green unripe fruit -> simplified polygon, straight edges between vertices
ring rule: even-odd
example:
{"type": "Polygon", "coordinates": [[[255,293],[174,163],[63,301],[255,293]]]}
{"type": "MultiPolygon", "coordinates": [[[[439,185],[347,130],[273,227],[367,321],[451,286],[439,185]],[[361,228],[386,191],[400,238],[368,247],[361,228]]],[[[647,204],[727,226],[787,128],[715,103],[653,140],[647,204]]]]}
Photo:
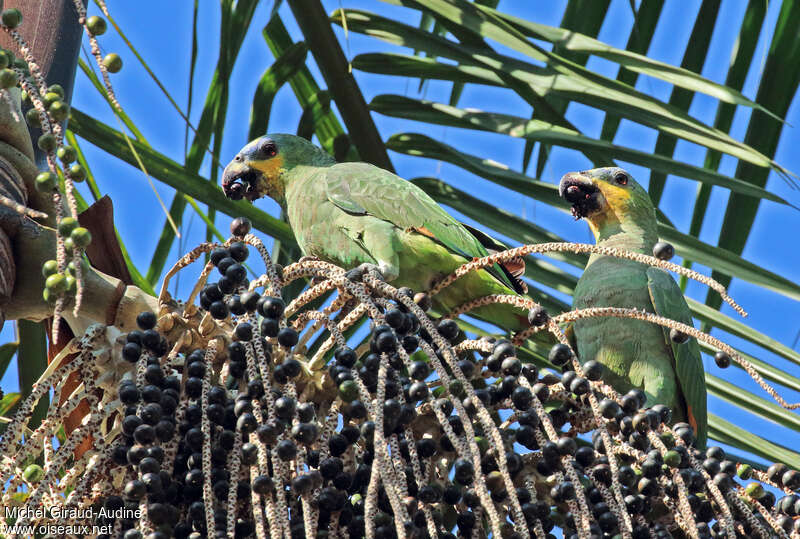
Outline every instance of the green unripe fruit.
{"type": "Polygon", "coordinates": [[[55,136],[51,133],[46,133],[41,135],[37,141],[37,144],[40,149],[46,152],[51,152],[55,150],[57,146],[57,142],[55,136]]]}
{"type": "Polygon", "coordinates": [[[757,482],[749,483],[745,489],[745,492],[751,497],[755,499],[759,499],[764,496],[765,492],[762,485],[757,482]]]}
{"type": "Polygon", "coordinates": [[[36,464],[29,464],[23,472],[23,478],[26,482],[31,483],[36,483],[40,481],[44,476],[44,470],[40,465],[36,464]]]}
{"type": "Polygon", "coordinates": [[[24,59],[20,58],[16,58],[13,63],[13,66],[23,71],[24,73],[29,74],[29,71],[27,63],[24,59]]]}
{"type": "Polygon", "coordinates": [[[479,452],[483,455],[489,448],[488,440],[485,437],[481,436],[475,436],[475,438],[474,439],[479,449],[479,452]]]}
{"type": "Polygon", "coordinates": [[[52,294],[59,295],[66,291],[67,287],[67,283],[65,275],[60,273],[56,273],[48,277],[45,282],[45,288],[50,290],[52,294]]]}
{"type": "Polygon", "coordinates": [[[80,164],[76,163],[70,166],[69,171],[70,176],[73,181],[80,182],[84,181],[86,177],[86,173],[84,168],[80,164]]]}
{"type": "Polygon", "coordinates": [[[96,36],[102,35],[106,32],[107,28],[106,21],[102,18],[96,15],[88,18],[86,22],[86,27],[91,35],[96,36]]]}
{"type": "Polygon", "coordinates": [[[74,161],[77,157],[75,149],[67,145],[63,145],[58,148],[56,153],[58,158],[64,163],[68,164],[74,161]]]}
{"type": "Polygon", "coordinates": [[[43,105],[44,103],[45,108],[48,108],[54,103],[61,100],[63,98],[57,93],[47,91],[42,99],[43,105]]]}
{"type": "Polygon", "coordinates": [[[679,452],[673,450],[669,450],[664,454],[663,459],[666,465],[674,468],[679,466],[681,462],[682,458],[679,452]]]}
{"type": "Polygon", "coordinates": [[[49,106],[48,111],[53,119],[57,122],[61,122],[65,120],[68,116],[69,112],[69,106],[63,101],[59,100],[55,101],[49,106]]]}
{"type": "Polygon", "coordinates": [[[67,252],[70,253],[72,252],[74,248],[74,244],[72,238],[71,240],[71,237],[69,238],[64,239],[64,246],[67,252]]]}
{"type": "Polygon", "coordinates": [[[0,71],[0,88],[5,88],[3,89],[11,88],[17,85],[18,81],[18,77],[15,71],[9,68],[5,68],[0,71]]]}
{"type": "Polygon", "coordinates": [[[51,192],[57,188],[58,182],[56,175],[48,171],[40,173],[35,180],[35,185],[37,190],[44,193],[51,192]]]}
{"type": "Polygon", "coordinates": [[[110,53],[105,56],[103,60],[103,64],[110,73],[115,73],[119,72],[122,68],[123,63],[121,58],[118,54],[114,53],[110,53]]]}
{"type": "Polygon", "coordinates": [[[35,108],[30,108],[26,113],[26,119],[29,126],[37,128],[41,128],[41,119],[39,113],[35,108]]]}
{"type": "Polygon", "coordinates": [[[48,260],[43,264],[42,269],[42,273],[45,278],[58,272],[58,264],[56,260],[48,260]]]}
{"type": "Polygon", "coordinates": [[[74,230],[80,226],[76,218],[70,217],[63,217],[58,224],[58,233],[63,237],[69,237],[74,230]]]}
{"type": "Polygon", "coordinates": [[[448,387],[449,393],[456,397],[463,398],[465,393],[463,385],[460,380],[453,380],[448,387]]]}
{"type": "Polygon", "coordinates": [[[751,465],[747,464],[737,464],[737,474],[741,479],[746,480],[752,478],[753,469],[751,465]]]}
{"type": "Polygon", "coordinates": [[[669,449],[673,448],[675,446],[675,442],[674,438],[672,434],[668,432],[664,432],[659,435],[659,437],[664,445],[669,449]]]}
{"type": "Polygon", "coordinates": [[[55,303],[56,299],[57,299],[57,295],[53,294],[49,289],[45,288],[43,291],[42,296],[45,302],[52,304],[55,303]]]}
{"type": "Polygon", "coordinates": [[[3,50],[3,53],[0,53],[0,69],[3,69],[8,67],[9,65],[9,61],[8,56],[5,55],[3,50]]]}
{"type": "Polygon", "coordinates": [[[13,8],[3,10],[0,16],[2,20],[3,25],[13,29],[17,27],[21,23],[22,19],[22,14],[17,8],[13,8]]]}
{"type": "Polygon", "coordinates": [[[77,291],[77,283],[76,278],[70,275],[65,276],[66,284],[66,293],[70,295],[74,295],[77,291]]]}
{"type": "Polygon", "coordinates": [[[49,86],[47,90],[47,93],[54,93],[56,94],[63,100],[65,96],[65,92],[63,88],[60,84],[54,84],[50,86],[49,86]]]}
{"type": "Polygon", "coordinates": [[[346,380],[339,385],[339,394],[343,401],[347,402],[351,402],[359,397],[359,392],[357,384],[352,380],[346,380]]]}
{"type": "MultiPolygon", "coordinates": [[[[74,259],[67,264],[67,273],[73,276],[77,276],[75,263],[74,259]]],[[[82,275],[86,275],[89,269],[89,266],[87,262],[84,258],[80,258],[80,266],[82,273],[82,275]]]]}
{"type": "Polygon", "coordinates": [[[79,248],[84,248],[88,246],[91,242],[91,234],[87,228],[81,227],[77,227],[70,233],[70,238],[75,246],[79,248]]]}

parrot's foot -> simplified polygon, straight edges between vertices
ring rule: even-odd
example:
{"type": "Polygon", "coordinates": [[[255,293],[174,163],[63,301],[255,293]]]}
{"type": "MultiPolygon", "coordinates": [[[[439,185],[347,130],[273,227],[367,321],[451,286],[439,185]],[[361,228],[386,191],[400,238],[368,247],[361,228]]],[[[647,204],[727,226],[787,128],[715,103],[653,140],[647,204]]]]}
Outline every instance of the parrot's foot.
{"type": "Polygon", "coordinates": [[[378,265],[368,263],[364,263],[356,267],[360,272],[365,275],[369,274],[375,276],[381,280],[385,282],[385,278],[378,265]]]}
{"type": "Polygon", "coordinates": [[[392,270],[392,268],[386,265],[382,264],[377,265],[369,263],[363,263],[356,268],[364,274],[370,274],[377,277],[382,281],[389,282],[398,276],[398,272],[392,270]]]}

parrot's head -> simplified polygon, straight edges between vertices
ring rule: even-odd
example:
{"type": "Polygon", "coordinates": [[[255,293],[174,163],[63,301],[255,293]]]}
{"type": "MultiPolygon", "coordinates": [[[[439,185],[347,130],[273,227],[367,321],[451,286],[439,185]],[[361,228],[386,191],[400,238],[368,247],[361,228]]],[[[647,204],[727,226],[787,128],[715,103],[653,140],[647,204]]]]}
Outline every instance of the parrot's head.
{"type": "Polygon", "coordinates": [[[604,167],[585,171],[568,173],[562,177],[559,187],[559,195],[572,204],[572,212],[576,219],[586,218],[596,238],[601,238],[604,229],[618,228],[628,223],[636,223],[640,225],[651,221],[655,224],[655,210],[647,191],[638,184],[629,173],[619,167],[604,167]]]}
{"type": "Polygon", "coordinates": [[[252,141],[242,148],[224,170],[222,180],[222,187],[226,197],[236,200],[244,198],[251,202],[264,196],[268,196],[281,203],[284,197],[288,172],[304,166],[325,166],[335,162],[328,154],[304,138],[288,134],[268,134],[252,141]]]}

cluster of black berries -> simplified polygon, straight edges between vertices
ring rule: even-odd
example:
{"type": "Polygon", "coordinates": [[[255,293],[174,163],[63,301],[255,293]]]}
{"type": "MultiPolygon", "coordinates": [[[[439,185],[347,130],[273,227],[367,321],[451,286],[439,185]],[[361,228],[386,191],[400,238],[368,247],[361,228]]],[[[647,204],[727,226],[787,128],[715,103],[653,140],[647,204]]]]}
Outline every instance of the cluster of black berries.
{"type": "MultiPolygon", "coordinates": [[[[181,379],[174,375],[165,376],[156,356],[149,355],[144,386],[139,386],[132,382],[124,382],[119,389],[119,399],[126,406],[122,423],[122,434],[113,451],[113,460],[117,465],[127,467],[130,478],[123,487],[122,496],[111,496],[104,501],[107,507],[125,506],[134,509],[144,503],[148,518],[155,528],[146,538],[226,537],[227,512],[226,508],[229,490],[236,489],[238,500],[246,501],[252,496],[249,481],[231,476],[228,470],[230,452],[234,449],[235,431],[247,433],[256,419],[247,411],[249,394],[235,400],[229,398],[229,391],[218,385],[210,385],[207,394],[208,405],[203,409],[201,398],[206,370],[212,367],[206,363],[204,350],[196,350],[186,355],[181,379]],[[202,488],[205,474],[210,474],[215,506],[213,510],[215,530],[207,530],[206,513],[202,488]],[[204,471],[202,449],[206,436],[201,427],[204,414],[209,419],[211,431],[210,469],[204,471]],[[177,435],[177,448],[171,456],[164,447],[173,445],[177,435]]],[[[235,537],[247,537],[255,531],[252,514],[244,510],[235,520],[235,537]]],[[[143,536],[132,519],[122,519],[121,526],[124,539],[135,539],[143,536]]],[[[246,442],[241,447],[241,460],[245,466],[255,462],[256,447],[246,442]]],[[[138,318],[148,318],[149,312],[138,318]]]]}
{"type": "Polygon", "coordinates": [[[159,358],[163,357],[168,350],[168,343],[165,337],[160,334],[156,329],[156,317],[154,313],[150,312],[142,312],[137,317],[137,324],[140,329],[129,332],[126,336],[126,343],[123,347],[122,351],[122,355],[124,359],[132,363],[137,363],[142,356],[143,352],[149,355],[148,363],[155,366],[159,366],[159,358]]]}
{"type": "MultiPolygon", "coordinates": [[[[246,348],[258,337],[266,354],[272,351],[263,337],[234,330],[237,339],[228,346],[229,375],[247,389],[237,394],[215,384],[210,387],[205,411],[199,400],[208,367],[203,349],[187,354],[183,371],[183,389],[176,376],[164,376],[158,364],[155,316],[143,312],[138,319],[141,329],[128,341],[149,355],[144,387],[128,382],[120,386],[120,399],[126,406],[121,442],[114,452],[114,461],[134,471],[121,496],[108,497],[106,508],[133,507],[144,501],[156,530],[147,537],[208,537],[202,493],[203,476],[201,415],[206,414],[212,426],[211,477],[214,496],[215,536],[224,538],[228,490],[235,487],[240,501],[283,492],[289,506],[291,537],[305,537],[302,497],[311,495],[321,531],[334,519],[353,536],[365,535],[364,501],[375,461],[375,419],[369,411],[355,377],[361,380],[370,400],[375,397],[382,354],[388,356],[382,412],[385,436],[396,435],[408,496],[403,502],[409,518],[401,523],[404,537],[428,537],[426,508],[441,537],[469,536],[485,524],[475,481],[484,481],[493,502],[507,511],[504,536],[515,537],[510,497],[497,462],[502,459],[513,481],[528,530],[538,525],[548,536],[558,526],[566,537],[577,537],[577,524],[568,504],[582,492],[590,506],[592,534],[603,538],[620,533],[620,519],[602,493],[611,485],[611,465],[602,437],[596,432],[590,445],[563,431],[565,426],[577,424],[587,409],[591,382],[602,378],[603,366],[596,362],[584,363],[581,376],[569,368],[573,355],[568,347],[556,344],[549,353],[550,363],[566,369],[559,375],[522,362],[510,341],[489,339],[491,349],[483,354],[462,353],[454,365],[448,365],[440,349],[437,354],[452,377],[456,368],[464,376],[483,405],[493,414],[513,410],[517,420],[500,432],[506,447],[493,449],[462,383],[454,378],[449,387],[435,390],[437,377],[429,361],[420,357],[404,364],[399,349],[414,355],[422,339],[436,349],[435,340],[420,326],[419,319],[400,302],[384,310],[385,325],[373,328],[369,349],[360,357],[351,347],[338,347],[328,369],[343,403],[337,429],[323,441],[315,405],[286,395],[281,386],[301,375],[301,362],[289,357],[273,367],[270,389],[259,379],[246,380],[246,348]],[[236,432],[253,433],[283,462],[301,459],[303,472],[293,474],[288,484],[279,484],[271,474],[231,478],[226,466],[236,432]],[[457,444],[441,428],[437,436],[408,437],[422,402],[430,402],[444,412],[454,435],[465,436],[464,421],[471,422],[481,454],[480,469],[456,450],[457,444]],[[526,488],[524,449],[540,454],[534,465],[539,477],[554,478],[569,465],[577,471],[581,482],[551,481],[546,495],[526,488]],[[451,464],[450,475],[417,483],[413,458],[423,470],[446,458],[451,464]],[[252,401],[261,399],[271,390],[276,420],[260,422],[253,413],[252,401]],[[165,466],[163,445],[177,434],[180,439],[174,461],[165,466]],[[539,444],[545,419],[563,434],[558,440],[539,444]],[[453,398],[461,399],[468,416],[462,418],[454,412],[453,398]],[[547,418],[541,417],[533,405],[534,396],[547,405],[547,418]],[[178,402],[189,402],[180,421],[175,418],[178,402]],[[552,398],[564,387],[571,398],[552,398]]],[[[664,455],[649,443],[648,432],[671,420],[669,407],[659,405],[645,408],[645,394],[633,389],[617,402],[598,394],[601,412],[615,444],[628,444],[646,455],[640,461],[623,453],[615,453],[627,513],[646,517],[668,510],[663,499],[678,501],[680,488],[672,475],[677,472],[686,486],[699,537],[722,537],[724,532],[716,521],[717,508],[700,471],[692,468],[690,453],[723,492],[734,487],[734,478],[749,479],[753,469],[730,462],[718,446],[701,452],[691,446],[695,435],[687,423],[674,425],[681,444],[665,433],[658,436],[668,450],[664,455]]],[[[796,526],[800,497],[792,495],[779,499],[755,483],[746,490],[760,505],[779,511],[778,524],[788,532],[796,526]]],[[[395,515],[384,486],[379,487],[376,538],[397,538],[395,515]]],[[[258,327],[280,327],[285,307],[281,299],[256,296],[254,310],[263,318],[258,327]]],[[[768,470],[769,479],[788,488],[798,488],[800,474],[777,464],[768,470]]],[[[633,538],[670,537],[674,530],[664,524],[635,525],[633,538]]],[[[452,345],[463,337],[455,321],[444,319],[437,324],[437,332],[452,345]]],[[[255,529],[251,513],[236,515],[236,537],[246,537],[255,529]]],[[[246,442],[240,450],[243,470],[257,463],[257,446],[246,442]]],[[[748,534],[755,533],[746,517],[733,508],[736,520],[748,534]]],[[[141,537],[131,521],[121,522],[126,538],[141,537]]],[[[293,340],[279,339],[284,347],[296,344],[296,332],[293,340]]]]}
{"type": "MultiPolygon", "coordinates": [[[[454,365],[448,364],[443,350],[437,348],[436,341],[421,325],[419,319],[399,300],[391,307],[386,307],[383,313],[385,324],[374,327],[369,342],[369,350],[361,357],[348,347],[338,348],[328,370],[338,388],[338,395],[345,404],[342,408],[342,430],[331,438],[329,447],[333,456],[343,452],[354,442],[362,448],[362,459],[356,471],[365,474],[365,482],[350,485],[349,495],[365,496],[369,466],[374,458],[375,418],[369,413],[356,379],[363,383],[370,400],[375,398],[382,358],[385,353],[387,359],[384,399],[381,410],[385,436],[396,435],[400,454],[392,457],[402,459],[409,498],[406,504],[409,520],[401,523],[405,537],[428,537],[426,510],[431,514],[439,537],[471,536],[473,530],[484,527],[480,498],[475,486],[475,480],[485,480],[493,501],[508,509],[510,498],[499,470],[498,459],[502,459],[516,486],[515,491],[530,527],[534,519],[539,519],[546,532],[555,527],[555,520],[550,519],[551,503],[535,501],[532,493],[524,486],[522,456],[514,450],[514,436],[506,437],[507,447],[490,449],[487,435],[475,417],[476,409],[459,378],[463,374],[483,404],[492,412],[506,408],[508,399],[526,410],[531,406],[532,395],[529,389],[519,384],[518,377],[523,376],[535,383],[538,377],[536,366],[522,363],[516,356],[516,349],[507,341],[496,341],[492,352],[476,359],[471,353],[462,354],[454,365]],[[456,448],[462,440],[450,440],[443,427],[435,436],[409,437],[421,403],[430,403],[447,415],[448,429],[459,438],[465,436],[464,422],[469,420],[481,452],[481,469],[476,471],[472,461],[457,454],[456,448]],[[419,485],[414,474],[414,458],[419,460],[420,470],[432,467],[444,457],[452,464],[453,475],[435,480],[427,478],[419,485]],[[442,387],[431,363],[423,353],[416,354],[421,340],[433,347],[452,380],[448,387],[442,387]],[[461,417],[456,413],[452,398],[462,399],[469,417],[461,417]],[[411,356],[409,363],[403,361],[400,349],[411,356]]],[[[378,500],[380,512],[375,522],[377,537],[396,537],[396,520],[387,496],[381,490],[378,500]]],[[[449,344],[459,343],[465,337],[454,320],[442,319],[436,326],[437,333],[449,344]]],[[[363,536],[364,526],[360,503],[354,503],[356,513],[348,527],[350,535],[363,536]]],[[[415,301],[424,310],[431,305],[428,298],[401,287],[399,294],[415,301]]],[[[520,536],[512,529],[507,530],[509,538],[520,536]]],[[[357,281],[356,272],[349,272],[348,277],[357,281]]]]}
{"type": "MultiPolygon", "coordinates": [[[[168,349],[166,339],[156,330],[156,316],[151,312],[141,312],[136,319],[140,330],[130,331],[123,349],[123,357],[130,362],[138,362],[141,357],[145,357],[147,362],[142,385],[128,379],[119,386],[119,399],[124,406],[121,424],[122,433],[113,449],[112,458],[116,465],[129,467],[129,478],[124,486],[122,496],[111,496],[105,499],[104,504],[107,509],[112,511],[123,507],[131,511],[137,510],[142,502],[146,503],[147,512],[154,525],[158,527],[153,537],[169,537],[179,521],[183,485],[173,479],[169,463],[164,462],[166,454],[164,446],[173,439],[178,429],[176,411],[182,399],[181,381],[174,375],[165,375],[160,359],[168,349]]],[[[132,539],[143,536],[134,528],[135,521],[131,518],[122,518],[120,524],[125,538],[132,539]]]]}
{"type": "MultiPolygon", "coordinates": [[[[265,337],[274,337],[287,352],[299,341],[297,332],[283,324],[285,305],[282,299],[247,291],[246,271],[242,264],[249,256],[246,244],[234,241],[229,247],[212,250],[210,259],[221,275],[219,281],[205,286],[200,295],[200,305],[216,318],[239,317],[226,350],[228,380],[221,380],[206,357],[206,350],[198,349],[186,354],[178,369],[180,376],[164,376],[160,359],[167,350],[167,342],[156,330],[156,317],[151,313],[141,313],[137,319],[141,329],[130,333],[122,352],[126,359],[136,363],[143,353],[147,360],[143,386],[127,380],[119,388],[120,400],[126,407],[122,423],[122,435],[113,452],[115,464],[128,467],[131,477],[120,496],[109,497],[104,503],[115,507],[121,504],[135,508],[144,502],[148,517],[157,529],[146,537],[227,537],[227,499],[232,488],[237,490],[236,538],[251,536],[255,528],[250,503],[252,492],[265,496],[276,488],[270,476],[258,475],[251,482],[249,468],[257,462],[258,448],[247,440],[252,432],[284,461],[294,460],[301,451],[314,461],[312,447],[318,440],[320,430],[313,403],[298,403],[282,394],[281,385],[301,374],[301,364],[288,353],[283,361],[273,367],[269,390],[260,378],[247,376],[247,353],[256,353],[255,340],[259,341],[258,351],[270,366],[272,349],[265,337]],[[267,409],[266,390],[272,391],[277,420],[261,422],[255,415],[253,403],[259,400],[263,409],[267,409]],[[202,489],[206,475],[211,476],[214,531],[207,530],[206,507],[202,489]],[[229,466],[237,432],[242,435],[240,477],[230,477],[229,466]],[[201,427],[204,416],[210,422],[210,469],[204,469],[202,451],[206,436],[201,427]],[[164,446],[174,441],[177,435],[177,449],[169,462],[165,462],[164,446]],[[208,382],[206,407],[202,401],[204,380],[208,382]],[[256,312],[262,318],[257,324],[256,312]]],[[[316,484],[317,474],[294,477],[287,494],[295,497],[292,507],[301,507],[298,496],[316,484]]],[[[321,505],[341,508],[346,498],[335,494],[329,489],[321,494],[321,505]]],[[[121,526],[126,539],[142,537],[132,521],[124,521],[121,526]]]]}
{"type": "MultiPolygon", "coordinates": [[[[288,382],[307,383],[303,364],[290,353],[300,336],[286,323],[284,300],[249,292],[242,262],[248,257],[243,242],[210,254],[222,278],[204,288],[199,301],[216,318],[237,317],[226,352],[228,380],[219,380],[218,366],[207,362],[205,349],[187,353],[177,375],[165,375],[158,359],[168,349],[150,312],[139,316],[140,331],[130,332],[123,354],[131,361],[148,358],[143,383],[122,383],[118,397],[126,407],[113,461],[128,468],[129,477],[121,495],[107,498],[104,503],[111,508],[144,504],[156,529],[147,538],[226,536],[228,494],[236,488],[235,537],[247,537],[255,531],[253,504],[280,497],[286,502],[291,538],[305,537],[304,499],[315,512],[320,538],[332,523],[353,537],[364,537],[367,525],[374,526],[376,539],[407,537],[429,539],[429,518],[439,538],[471,537],[489,525],[477,485],[482,482],[500,515],[504,539],[522,537],[513,527],[539,528],[551,539],[559,528],[566,538],[578,537],[579,520],[569,507],[581,495],[588,501],[592,537],[612,537],[621,533],[622,517],[615,509],[616,499],[606,499],[612,483],[612,458],[616,464],[626,512],[634,517],[634,539],[673,537],[680,531],[666,515],[677,506],[684,487],[701,539],[725,536],[717,518],[721,513],[696,462],[722,492],[736,495],[737,480],[750,480],[752,467],[733,463],[718,446],[702,451],[694,449],[695,433],[686,422],[672,426],[676,437],[661,428],[672,421],[670,408],[660,405],[647,407],[645,394],[636,388],[614,401],[591,385],[603,377],[604,367],[594,360],[583,364],[579,374],[572,369],[574,354],[567,345],[553,345],[541,370],[506,339],[486,339],[481,352],[463,351],[454,358],[435,343],[454,345],[466,338],[454,320],[438,320],[435,337],[427,332],[409,301],[427,311],[431,298],[401,287],[400,297],[380,304],[384,322],[373,327],[366,347],[336,347],[326,370],[338,391],[312,403],[287,388],[288,382]],[[376,425],[381,421],[385,439],[396,439],[391,458],[402,482],[404,519],[399,522],[384,483],[377,490],[377,513],[367,522],[365,506],[370,480],[379,459],[376,450],[376,425]],[[616,447],[609,452],[599,431],[588,442],[576,434],[591,431],[591,395],[597,399],[609,438],[616,447]],[[229,464],[237,433],[242,435],[240,474],[231,478],[229,464]],[[270,375],[263,380],[248,373],[248,358],[252,355],[267,363],[270,375]],[[484,406],[497,425],[502,444],[499,448],[477,412],[484,406]],[[210,469],[204,468],[202,453],[205,436],[200,424],[205,416],[210,424],[210,469]],[[446,384],[420,345],[431,346],[450,381],[446,384]],[[479,449],[479,465],[456,449],[473,440],[479,449]],[[432,429],[431,408],[443,411],[448,425],[432,429]],[[327,409],[339,398],[339,416],[325,426],[327,409]],[[204,477],[211,479],[213,500],[203,500],[204,477]],[[206,504],[211,501],[215,531],[207,530],[206,504]],[[251,467],[258,466],[265,455],[267,473],[251,474],[251,467]],[[248,442],[252,432],[267,451],[260,457],[257,445],[248,442]],[[518,499],[524,522],[518,522],[511,500],[518,499]],[[559,435],[550,441],[544,423],[552,425],[559,435]],[[253,409],[272,406],[273,419],[253,409]],[[578,483],[568,480],[567,467],[578,473],[578,483]],[[275,469],[288,470],[288,480],[280,481],[275,469]],[[508,472],[514,488],[510,493],[503,473],[508,472]],[[383,401],[376,404],[379,384],[383,384],[383,401]],[[419,479],[414,470],[434,471],[419,479]],[[201,398],[207,382],[207,405],[201,398]]],[[[757,481],[746,486],[747,495],[772,513],[786,532],[800,528],[800,496],[793,494],[778,499],[757,481]]],[[[770,482],[795,491],[800,485],[800,474],[779,464],[766,471],[770,482]]],[[[736,524],[749,536],[757,535],[752,522],[769,527],[757,510],[747,514],[731,505],[736,524]]],[[[548,323],[546,312],[532,309],[529,318],[534,326],[548,323]]],[[[129,520],[120,523],[125,539],[141,537],[129,520]]],[[[354,283],[363,280],[360,269],[346,273],[354,283]]]]}
{"type": "MultiPolygon", "coordinates": [[[[360,398],[356,377],[360,379],[370,393],[376,393],[381,357],[384,352],[388,357],[387,379],[385,385],[385,395],[389,403],[388,410],[390,414],[387,421],[393,421],[396,415],[390,412],[396,408],[402,408],[395,398],[403,390],[406,402],[404,416],[413,416],[415,412],[412,403],[424,400],[428,397],[427,385],[423,382],[430,373],[429,364],[422,362],[419,370],[411,372],[406,376],[397,378],[396,373],[404,370],[403,362],[397,350],[402,347],[408,355],[418,350],[420,337],[430,341],[430,336],[421,328],[418,318],[406,308],[403,303],[398,302],[394,307],[385,310],[384,317],[386,323],[375,327],[371,335],[369,352],[360,360],[352,349],[346,347],[338,349],[334,355],[334,360],[329,365],[330,375],[339,389],[339,395],[346,404],[345,413],[357,419],[366,418],[366,409],[360,398]]],[[[410,289],[400,289],[400,293],[410,299],[415,295],[410,289]]],[[[407,421],[401,421],[400,425],[407,425],[407,421]]],[[[456,334],[459,328],[453,324],[456,334]]]]}
{"type": "MultiPolygon", "coordinates": [[[[607,420],[606,427],[615,445],[628,446],[643,453],[645,458],[637,460],[625,452],[614,452],[628,514],[648,517],[670,510],[665,504],[664,499],[672,500],[675,509],[679,501],[679,483],[673,476],[677,472],[688,491],[688,499],[700,538],[726,536],[717,520],[719,510],[708,489],[703,473],[692,466],[691,455],[718,488],[724,492],[734,489],[736,476],[746,480],[753,469],[728,460],[722,448],[714,447],[701,451],[694,447],[695,433],[688,423],[678,423],[671,426],[680,443],[668,431],[659,432],[661,426],[670,424],[672,411],[664,404],[645,408],[646,397],[643,391],[634,388],[617,401],[598,395],[600,413],[607,420]],[[648,434],[657,431],[658,440],[668,449],[663,454],[652,442],[648,434]]],[[[612,535],[619,532],[619,521],[597,487],[597,482],[610,488],[612,479],[608,453],[600,432],[593,431],[591,447],[578,445],[575,439],[566,436],[540,447],[533,434],[537,419],[522,415],[518,420],[517,441],[531,450],[541,450],[543,459],[538,461],[537,470],[545,476],[559,470],[561,456],[568,455],[574,457],[573,463],[580,474],[592,514],[596,520],[592,524],[594,533],[612,535]]],[[[588,408],[588,384],[572,370],[565,370],[559,382],[571,392],[582,410],[588,408]]],[[[781,464],[770,467],[769,478],[780,485],[795,489],[800,485],[800,475],[781,464]]],[[[636,526],[632,537],[673,537],[674,530],[660,524],[649,527],[636,526]]],[[[565,403],[554,419],[555,408],[548,412],[557,428],[573,422],[580,410],[565,403]]],[[[785,531],[800,529],[800,525],[792,519],[796,496],[788,496],[783,503],[788,512],[777,520],[785,531]]],[[[549,360],[556,365],[567,365],[573,356],[567,346],[557,345],[551,349],[549,360]]],[[[553,487],[550,494],[555,501],[564,501],[575,495],[575,485],[567,481],[553,487]]],[[[588,380],[598,380],[602,377],[603,365],[591,361],[583,364],[583,372],[588,380]]],[[[732,505],[733,515],[748,537],[756,535],[748,517],[732,505]]],[[[775,495],[760,488],[753,497],[769,511],[775,503],[775,495]]],[[[566,537],[577,537],[574,516],[566,513],[563,528],[566,537]]],[[[756,521],[767,529],[771,528],[757,511],[752,511],[756,521]]]]}
{"type": "MultiPolygon", "coordinates": [[[[122,496],[113,496],[105,500],[106,506],[138,508],[143,502],[155,530],[146,536],[150,539],[165,537],[227,537],[227,502],[230,489],[236,489],[238,501],[247,502],[252,495],[248,467],[256,462],[257,448],[246,440],[257,425],[251,401],[264,397],[264,386],[260,379],[246,379],[246,345],[255,335],[251,324],[245,320],[235,326],[233,340],[227,347],[229,379],[225,381],[210,375],[211,363],[206,360],[206,350],[198,349],[186,354],[179,369],[180,375],[165,376],[160,359],[167,350],[167,342],[156,330],[156,316],[145,311],[136,318],[141,330],[129,333],[123,351],[124,358],[135,363],[144,354],[147,359],[143,386],[127,380],[119,387],[119,399],[125,406],[121,436],[113,452],[114,463],[127,467],[131,477],[124,486],[122,496]],[[240,449],[241,477],[231,477],[228,469],[230,452],[234,449],[237,430],[245,440],[240,449]],[[213,514],[214,530],[207,530],[206,509],[202,489],[205,475],[209,475],[213,494],[213,514]],[[204,469],[202,451],[206,437],[201,426],[204,415],[210,423],[210,469],[204,469]],[[167,463],[165,447],[174,443],[177,435],[177,448],[167,463]],[[210,380],[207,392],[207,406],[202,406],[203,380],[210,380]]],[[[247,288],[246,274],[242,265],[248,254],[246,244],[234,243],[227,249],[212,252],[212,260],[223,275],[219,282],[206,286],[201,294],[201,303],[217,318],[246,314],[259,308],[271,298],[260,298],[257,293],[234,294],[247,288]]],[[[255,530],[252,512],[243,508],[234,518],[235,537],[249,537],[255,530]]],[[[124,539],[143,537],[130,518],[121,522],[124,539]]],[[[260,339],[265,354],[270,354],[269,343],[260,339]]]]}
{"type": "Polygon", "coordinates": [[[245,292],[240,296],[234,292],[241,288],[246,288],[249,283],[247,279],[247,270],[242,263],[248,258],[249,252],[247,245],[242,242],[234,242],[227,248],[217,248],[211,251],[210,260],[221,275],[220,279],[215,283],[207,284],[200,293],[200,305],[211,314],[214,319],[221,320],[226,318],[231,314],[238,316],[255,311],[258,294],[245,292]]]}

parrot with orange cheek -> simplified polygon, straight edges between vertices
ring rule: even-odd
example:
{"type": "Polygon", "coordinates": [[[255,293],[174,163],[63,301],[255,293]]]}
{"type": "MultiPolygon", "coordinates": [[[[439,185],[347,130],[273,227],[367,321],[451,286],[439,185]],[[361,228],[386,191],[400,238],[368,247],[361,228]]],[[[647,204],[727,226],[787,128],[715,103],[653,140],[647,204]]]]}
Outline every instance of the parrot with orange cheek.
{"type": "MultiPolygon", "coordinates": [[[[337,163],[330,155],[304,138],[288,134],[271,134],[259,138],[244,146],[224,170],[222,181],[223,190],[228,198],[254,201],[266,195],[280,204],[285,211],[302,253],[347,268],[377,269],[392,285],[423,291],[467,262],[488,255],[490,251],[505,248],[484,234],[457,221],[416,185],[372,164],[355,162],[337,163]]],[[[522,294],[527,289],[520,277],[524,269],[523,259],[516,259],[466,274],[431,298],[434,307],[443,314],[470,300],[494,294],[509,295],[522,294]]],[[[510,331],[519,331],[528,327],[528,312],[512,305],[495,303],[476,308],[470,314],[510,331]]]]}
{"type": "MultiPolygon", "coordinates": [[[[605,380],[621,393],[639,387],[647,396],[647,405],[664,404],[672,409],[674,422],[688,422],[694,429],[698,447],[705,446],[707,431],[706,387],[700,349],[696,339],[646,321],[615,317],[597,317],[577,320],[571,329],[581,363],[596,359],[606,367],[605,380]]],[[[615,166],[565,174],[560,181],[559,194],[572,205],[573,216],[587,221],[598,246],[611,247],[652,256],[654,245],[658,242],[656,212],[648,193],[623,169],[615,166]]],[[[690,310],[678,285],[667,271],[634,261],[593,253],[573,293],[573,308],[616,307],[642,310],[692,326],[690,310]]]]}

